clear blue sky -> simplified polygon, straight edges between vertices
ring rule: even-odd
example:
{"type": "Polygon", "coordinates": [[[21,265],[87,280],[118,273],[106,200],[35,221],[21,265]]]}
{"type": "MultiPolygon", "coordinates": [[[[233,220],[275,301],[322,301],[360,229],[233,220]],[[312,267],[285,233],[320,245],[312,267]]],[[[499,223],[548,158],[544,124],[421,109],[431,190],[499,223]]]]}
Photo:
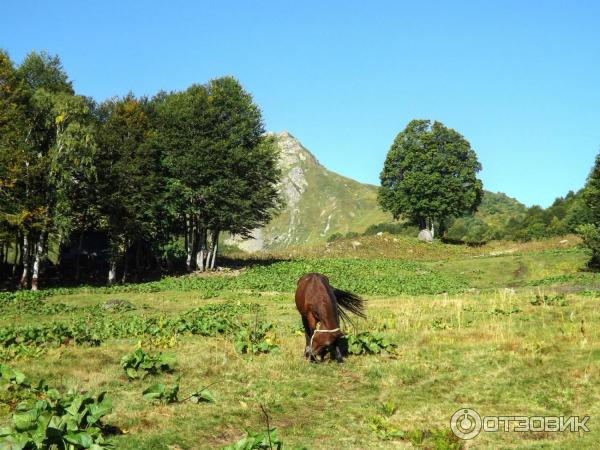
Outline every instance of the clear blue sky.
{"type": "Polygon", "coordinates": [[[600,147],[600,2],[596,1],[354,1],[260,1],[158,2],[110,1],[4,1],[0,43],[17,63],[31,50],[45,50],[60,56],[78,92],[101,100],[131,91],[139,95],[151,95],[162,89],[175,90],[229,73],[239,79],[263,110],[267,130],[290,130],[328,168],[361,181],[377,184],[384,158],[394,137],[413,117],[439,120],[463,134],[476,150],[484,168],[481,174],[486,189],[505,192],[527,204],[549,205],[554,198],[582,186],[600,147]]]}

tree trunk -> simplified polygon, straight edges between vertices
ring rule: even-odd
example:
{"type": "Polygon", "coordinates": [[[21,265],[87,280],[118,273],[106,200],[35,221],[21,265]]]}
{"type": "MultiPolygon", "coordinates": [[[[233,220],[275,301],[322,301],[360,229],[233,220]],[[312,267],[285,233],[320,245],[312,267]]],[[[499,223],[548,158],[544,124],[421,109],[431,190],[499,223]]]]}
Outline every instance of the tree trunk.
{"type": "Polygon", "coordinates": [[[203,228],[198,234],[198,245],[196,255],[196,263],[198,271],[214,270],[215,266],[216,257],[218,250],[218,244],[219,230],[208,231],[203,228]],[[207,239],[209,235],[211,239],[207,239]]]}
{"type": "Polygon", "coordinates": [[[139,238],[136,242],[135,259],[136,271],[135,278],[136,282],[139,281],[140,277],[141,267],[141,252],[142,250],[140,241],[139,238]]]}
{"type": "Polygon", "coordinates": [[[186,220],[185,233],[184,238],[185,238],[186,260],[186,269],[189,273],[191,270],[191,259],[190,246],[189,225],[189,220],[187,217],[186,220]]]}
{"type": "Polygon", "coordinates": [[[434,236],[434,219],[430,219],[431,233],[432,239],[434,236]]]}
{"type": "Polygon", "coordinates": [[[193,265],[194,247],[195,246],[194,239],[194,229],[193,222],[191,218],[187,218],[186,221],[186,270],[191,273],[193,269],[193,265]]]}
{"type": "Polygon", "coordinates": [[[197,229],[197,244],[196,263],[196,269],[202,272],[205,271],[206,267],[205,261],[206,249],[206,229],[197,229]]]}
{"type": "Polygon", "coordinates": [[[210,270],[210,262],[212,259],[212,252],[213,250],[211,245],[208,245],[207,248],[205,258],[204,271],[206,271],[210,270]]]}
{"type": "Polygon", "coordinates": [[[63,237],[62,233],[59,233],[57,237],[57,242],[58,248],[56,265],[59,269],[60,268],[61,262],[61,249],[63,241],[63,237]]]}
{"type": "Polygon", "coordinates": [[[438,225],[438,234],[443,237],[447,229],[447,225],[446,220],[442,219],[441,219],[438,225]]]}
{"type": "Polygon", "coordinates": [[[214,247],[212,238],[208,237],[211,236],[211,232],[207,230],[207,235],[206,246],[207,248],[205,257],[204,270],[206,271],[210,270],[211,266],[212,256],[213,258],[214,247]]]}
{"type": "Polygon", "coordinates": [[[20,253],[19,248],[20,250],[20,241],[18,233],[15,242],[15,252],[13,258],[12,276],[14,280],[14,276],[15,277],[19,261],[20,253]]]}
{"type": "MultiPolygon", "coordinates": [[[[160,258],[156,252],[151,252],[150,255],[154,260],[156,271],[156,272],[160,278],[161,277],[163,270],[162,264],[160,258]]],[[[168,261],[167,263],[170,269],[170,264],[168,261]]]]}
{"type": "Polygon", "coordinates": [[[108,284],[113,286],[116,282],[117,268],[117,263],[116,259],[115,259],[110,262],[110,266],[108,274],[108,284]]]}
{"type": "Polygon", "coordinates": [[[80,278],[80,262],[82,250],[84,235],[84,230],[80,231],[78,243],[76,260],[75,265],[75,279],[77,283],[79,282],[80,278]]]}
{"type": "Polygon", "coordinates": [[[198,251],[197,255],[196,260],[197,269],[202,272],[206,271],[205,270],[205,255],[206,251],[205,246],[202,246],[198,251]]]}
{"type": "Polygon", "coordinates": [[[123,273],[121,281],[121,283],[126,283],[127,275],[128,275],[129,261],[129,257],[127,253],[127,248],[124,253],[124,262],[123,273]]]}
{"type": "Polygon", "coordinates": [[[22,253],[23,265],[23,269],[19,285],[22,288],[27,288],[28,284],[29,274],[29,266],[30,268],[29,259],[29,238],[27,234],[24,234],[23,239],[23,248],[22,253]]]}
{"type": "Polygon", "coordinates": [[[218,242],[219,232],[218,230],[214,230],[212,234],[212,258],[210,264],[210,270],[214,270],[215,266],[216,255],[218,250],[218,242]]]}
{"type": "Polygon", "coordinates": [[[39,286],[39,276],[41,261],[44,255],[45,243],[47,232],[43,231],[40,235],[36,246],[35,253],[32,275],[31,288],[32,291],[37,291],[39,286]]]}
{"type": "Polygon", "coordinates": [[[24,242],[23,237],[20,237],[19,240],[18,244],[19,252],[19,257],[18,266],[21,267],[23,266],[24,258],[24,251],[23,253],[24,247],[24,242]]]}

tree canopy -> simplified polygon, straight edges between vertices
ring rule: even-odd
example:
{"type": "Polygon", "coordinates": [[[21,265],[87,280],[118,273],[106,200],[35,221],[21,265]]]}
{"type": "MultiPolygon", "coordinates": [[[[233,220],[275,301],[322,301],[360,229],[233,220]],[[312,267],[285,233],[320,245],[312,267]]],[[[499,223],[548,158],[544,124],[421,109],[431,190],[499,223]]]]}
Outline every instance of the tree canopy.
{"type": "Polygon", "coordinates": [[[428,228],[434,229],[434,223],[444,229],[447,220],[476,210],[481,201],[483,192],[482,183],[477,177],[477,173],[482,169],[475,153],[466,139],[454,130],[446,127],[442,123],[425,120],[413,120],[396,137],[389,151],[380,176],[381,182],[378,199],[383,209],[389,211],[396,219],[403,217],[418,225],[421,229],[428,228]]]}
{"type": "Polygon", "coordinates": [[[280,200],[276,187],[280,174],[277,165],[277,155],[273,141],[265,135],[260,111],[250,96],[234,78],[226,77],[210,81],[205,85],[193,85],[187,91],[161,96],[157,105],[157,143],[162,149],[170,196],[177,199],[177,207],[185,213],[180,216],[179,228],[184,230],[186,238],[186,264],[189,271],[194,267],[203,270],[207,267],[213,268],[219,235],[222,230],[247,236],[252,229],[266,224],[278,207],[280,200]]]}

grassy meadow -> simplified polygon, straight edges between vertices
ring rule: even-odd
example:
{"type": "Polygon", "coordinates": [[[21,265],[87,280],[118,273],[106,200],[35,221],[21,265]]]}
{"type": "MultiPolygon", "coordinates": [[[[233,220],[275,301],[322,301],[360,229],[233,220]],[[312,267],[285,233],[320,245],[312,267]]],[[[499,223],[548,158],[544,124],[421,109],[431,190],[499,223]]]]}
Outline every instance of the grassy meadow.
{"type": "MultiPolygon", "coordinates": [[[[303,254],[271,255],[247,268],[223,271],[215,275],[167,278],[158,282],[102,288],[53,289],[33,295],[2,293],[0,323],[1,361],[35,381],[43,379],[60,391],[108,391],[113,411],[102,420],[115,430],[114,441],[117,449],[219,449],[244,437],[247,431],[260,432],[266,428],[263,406],[285,449],[348,449],[407,448],[436,449],[489,448],[597,448],[600,444],[600,275],[584,271],[587,256],[573,237],[526,244],[504,243],[475,248],[424,244],[387,235],[362,238],[360,245],[344,240],[303,254]],[[309,270],[326,273],[335,287],[356,291],[367,299],[367,320],[357,320],[347,333],[377,332],[396,345],[396,351],[348,356],[345,363],[308,364],[303,357],[304,337],[293,299],[296,279],[309,270]],[[461,441],[450,432],[450,416],[461,407],[469,407],[483,415],[589,415],[589,433],[517,432],[482,433],[471,441],[461,441]],[[121,364],[122,357],[140,346],[149,353],[166,352],[176,355],[172,371],[129,380],[121,364]],[[207,385],[216,401],[196,403],[186,401],[167,404],[145,400],[141,393],[152,384],[174,385],[179,380],[179,400],[207,385]],[[264,324],[267,353],[239,352],[240,330],[254,331],[264,324]],[[124,300],[135,306],[106,309],[100,306],[111,300],[124,300]]],[[[0,428],[9,425],[18,401],[44,394],[32,394],[11,386],[0,386],[0,428]]]]}

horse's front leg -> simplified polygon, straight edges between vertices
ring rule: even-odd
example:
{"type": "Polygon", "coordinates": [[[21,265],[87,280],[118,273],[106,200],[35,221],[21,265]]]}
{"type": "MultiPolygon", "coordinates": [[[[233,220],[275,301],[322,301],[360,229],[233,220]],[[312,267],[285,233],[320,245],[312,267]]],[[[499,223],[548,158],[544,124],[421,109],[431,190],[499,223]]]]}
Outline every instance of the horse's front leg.
{"type": "Polygon", "coordinates": [[[304,355],[306,359],[310,360],[314,359],[310,345],[313,333],[314,333],[314,328],[311,328],[309,322],[307,318],[303,316],[302,319],[303,324],[305,331],[305,337],[306,343],[304,355]]]}
{"type": "Polygon", "coordinates": [[[344,360],[340,346],[338,341],[337,339],[334,345],[335,361],[336,359],[337,363],[342,363],[345,361],[344,360]]]}

